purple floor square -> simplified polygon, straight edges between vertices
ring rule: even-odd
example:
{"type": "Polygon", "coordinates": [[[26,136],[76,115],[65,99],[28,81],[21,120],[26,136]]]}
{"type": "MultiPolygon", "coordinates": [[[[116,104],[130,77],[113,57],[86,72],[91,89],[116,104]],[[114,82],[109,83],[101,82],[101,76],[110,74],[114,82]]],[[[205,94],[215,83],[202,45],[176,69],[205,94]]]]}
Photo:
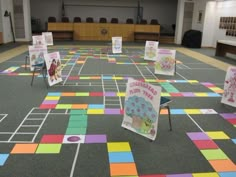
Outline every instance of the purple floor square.
{"type": "Polygon", "coordinates": [[[85,143],[106,143],[107,142],[107,138],[106,135],[86,135],[85,138],[85,143]]]}
{"type": "Polygon", "coordinates": [[[210,139],[205,133],[201,132],[191,132],[187,133],[187,134],[191,140],[210,140],[210,139]]]}

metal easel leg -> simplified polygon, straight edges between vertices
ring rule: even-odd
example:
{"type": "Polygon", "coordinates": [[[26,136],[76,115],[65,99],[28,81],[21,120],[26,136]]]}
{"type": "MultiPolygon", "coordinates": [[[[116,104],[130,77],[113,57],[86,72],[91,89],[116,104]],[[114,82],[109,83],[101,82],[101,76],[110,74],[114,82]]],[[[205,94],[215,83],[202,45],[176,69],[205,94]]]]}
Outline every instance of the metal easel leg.
{"type": "Polygon", "coordinates": [[[172,131],[172,127],[171,118],[171,114],[169,105],[166,106],[166,107],[168,111],[168,115],[169,121],[170,131],[172,131]]]}
{"type": "Polygon", "coordinates": [[[34,68],[32,76],[31,85],[32,87],[34,79],[35,75],[35,72],[36,68],[34,68]]]}

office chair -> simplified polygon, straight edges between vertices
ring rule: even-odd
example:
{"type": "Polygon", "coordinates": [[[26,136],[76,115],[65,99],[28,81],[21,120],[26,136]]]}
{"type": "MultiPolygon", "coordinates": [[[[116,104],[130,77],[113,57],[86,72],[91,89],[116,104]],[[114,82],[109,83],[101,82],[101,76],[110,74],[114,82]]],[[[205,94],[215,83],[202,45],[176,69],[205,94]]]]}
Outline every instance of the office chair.
{"type": "Polygon", "coordinates": [[[107,23],[107,19],[103,17],[102,16],[99,20],[99,23],[107,23]]]}
{"type": "Polygon", "coordinates": [[[87,17],[86,20],[87,23],[93,23],[94,21],[92,17],[87,17]]]}
{"type": "Polygon", "coordinates": [[[111,21],[111,23],[118,23],[118,18],[112,18],[111,21]]]}
{"type": "Polygon", "coordinates": [[[140,21],[140,24],[147,24],[147,20],[143,19],[140,21]]]}
{"type": "Polygon", "coordinates": [[[52,17],[48,17],[48,22],[56,22],[56,18],[51,16],[52,17]]]}
{"type": "Polygon", "coordinates": [[[77,21],[77,23],[81,22],[81,18],[79,17],[74,17],[74,21],[72,22],[76,23],[77,21]]]}
{"type": "Polygon", "coordinates": [[[133,24],[133,19],[129,18],[126,20],[126,24],[133,24]]]}
{"type": "Polygon", "coordinates": [[[61,22],[66,23],[70,22],[69,21],[69,18],[67,17],[62,17],[61,20],[61,22]]]}
{"type": "Polygon", "coordinates": [[[154,19],[152,19],[150,23],[150,24],[155,25],[159,25],[159,24],[158,20],[154,19]]]}

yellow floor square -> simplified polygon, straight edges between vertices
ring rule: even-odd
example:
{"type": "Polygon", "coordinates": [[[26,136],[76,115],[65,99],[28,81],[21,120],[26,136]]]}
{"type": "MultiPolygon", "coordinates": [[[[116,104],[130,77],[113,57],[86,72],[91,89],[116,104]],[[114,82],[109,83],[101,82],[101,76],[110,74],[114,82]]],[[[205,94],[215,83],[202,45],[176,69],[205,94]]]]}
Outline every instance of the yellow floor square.
{"type": "Polygon", "coordinates": [[[87,114],[104,114],[104,109],[88,109],[87,112],[87,114]]]}
{"type": "Polygon", "coordinates": [[[184,109],[184,111],[188,114],[201,114],[201,113],[200,109],[184,109]]]}
{"type": "Polygon", "coordinates": [[[125,92],[119,92],[118,91],[117,96],[124,97],[125,96],[125,92]]]}
{"type": "Polygon", "coordinates": [[[207,133],[208,136],[212,139],[231,139],[222,131],[214,131],[216,132],[213,131],[211,132],[204,132],[207,133]]]}
{"type": "Polygon", "coordinates": [[[60,96],[46,96],[45,100],[59,100],[60,98],[60,96]]]}
{"type": "Polygon", "coordinates": [[[195,96],[200,97],[207,97],[209,95],[207,93],[203,93],[199,92],[200,93],[195,93],[194,92],[195,96]]]}
{"type": "Polygon", "coordinates": [[[127,152],[131,151],[131,150],[130,146],[128,142],[115,142],[113,143],[107,143],[108,151],[109,152],[127,152]]]}
{"type": "Polygon", "coordinates": [[[192,176],[195,177],[221,177],[216,173],[193,173],[192,176]]]}

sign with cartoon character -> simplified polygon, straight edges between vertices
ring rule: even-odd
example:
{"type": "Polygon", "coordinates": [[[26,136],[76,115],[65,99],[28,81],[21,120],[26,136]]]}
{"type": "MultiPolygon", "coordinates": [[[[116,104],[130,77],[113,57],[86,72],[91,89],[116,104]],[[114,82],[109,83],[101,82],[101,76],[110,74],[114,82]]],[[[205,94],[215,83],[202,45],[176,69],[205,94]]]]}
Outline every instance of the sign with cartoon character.
{"type": "Polygon", "coordinates": [[[46,45],[49,45],[47,46],[53,45],[53,37],[52,32],[43,32],[42,35],[44,38],[46,45]]]}
{"type": "Polygon", "coordinates": [[[46,45],[45,39],[43,35],[35,35],[37,36],[32,36],[33,41],[33,45],[46,45]]]}
{"type": "Polygon", "coordinates": [[[49,53],[46,55],[45,56],[46,65],[47,69],[48,78],[48,82],[50,86],[54,85],[62,81],[61,72],[62,68],[61,66],[60,53],[58,52],[52,52],[54,53],[49,53]]]}
{"type": "Polygon", "coordinates": [[[224,93],[223,93],[221,102],[228,105],[235,107],[236,107],[236,67],[230,66],[227,71],[225,80],[224,85],[224,93]]]}
{"type": "Polygon", "coordinates": [[[157,59],[155,63],[155,74],[170,75],[172,75],[173,76],[175,72],[175,66],[176,62],[175,60],[176,50],[162,49],[158,49],[157,59]]]}
{"type": "Polygon", "coordinates": [[[148,138],[152,140],[155,140],[157,132],[159,112],[160,103],[161,87],[151,85],[151,84],[129,78],[127,84],[125,101],[124,116],[122,124],[122,128],[123,127],[141,135],[148,138]]]}
{"type": "Polygon", "coordinates": [[[112,37],[112,53],[122,53],[122,37],[112,37]]]}
{"type": "Polygon", "coordinates": [[[45,45],[37,45],[33,46],[30,46],[28,47],[29,51],[30,68],[31,72],[32,71],[34,70],[34,66],[37,65],[44,63],[45,60],[44,55],[47,54],[47,46],[45,45]]]}
{"type": "Polygon", "coordinates": [[[160,42],[154,41],[146,41],[145,45],[144,58],[145,60],[156,61],[157,57],[157,51],[159,43],[160,42]]]}

